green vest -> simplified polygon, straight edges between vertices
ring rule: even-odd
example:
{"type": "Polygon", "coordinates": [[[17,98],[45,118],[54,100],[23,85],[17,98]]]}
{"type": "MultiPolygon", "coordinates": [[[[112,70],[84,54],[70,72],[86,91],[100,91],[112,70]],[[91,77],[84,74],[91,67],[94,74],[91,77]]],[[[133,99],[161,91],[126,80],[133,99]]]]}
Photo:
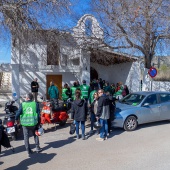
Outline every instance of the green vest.
{"type": "Polygon", "coordinates": [[[88,99],[89,95],[88,97],[89,93],[89,88],[91,88],[87,85],[84,85],[84,84],[80,86],[81,91],[82,95],[82,96],[84,99],[88,99]]]}
{"type": "Polygon", "coordinates": [[[22,104],[22,108],[23,112],[20,116],[21,125],[24,126],[33,126],[37,125],[38,121],[38,114],[36,112],[36,102],[23,102],[22,104]]]}
{"type": "Polygon", "coordinates": [[[89,103],[92,104],[94,100],[94,93],[98,92],[96,91],[98,90],[94,90],[90,92],[89,103]]]}
{"type": "Polygon", "coordinates": [[[68,89],[67,88],[63,88],[62,91],[62,100],[67,100],[69,97],[66,93],[68,89]]]}
{"type": "Polygon", "coordinates": [[[72,96],[72,100],[74,100],[75,96],[75,92],[77,88],[78,87],[72,86],[71,88],[72,96]]]}

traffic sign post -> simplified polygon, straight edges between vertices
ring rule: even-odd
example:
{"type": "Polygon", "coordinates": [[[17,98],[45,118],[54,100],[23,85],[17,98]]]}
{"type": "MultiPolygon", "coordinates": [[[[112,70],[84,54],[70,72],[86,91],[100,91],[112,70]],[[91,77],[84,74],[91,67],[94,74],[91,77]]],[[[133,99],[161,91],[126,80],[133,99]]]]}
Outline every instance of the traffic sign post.
{"type": "Polygon", "coordinates": [[[151,67],[148,71],[148,73],[152,79],[153,78],[157,75],[157,69],[155,67],[151,67]]]}
{"type": "Polygon", "coordinates": [[[152,87],[153,79],[157,74],[157,69],[155,67],[151,67],[148,71],[149,76],[150,74],[151,80],[151,90],[152,92],[152,87]]]}

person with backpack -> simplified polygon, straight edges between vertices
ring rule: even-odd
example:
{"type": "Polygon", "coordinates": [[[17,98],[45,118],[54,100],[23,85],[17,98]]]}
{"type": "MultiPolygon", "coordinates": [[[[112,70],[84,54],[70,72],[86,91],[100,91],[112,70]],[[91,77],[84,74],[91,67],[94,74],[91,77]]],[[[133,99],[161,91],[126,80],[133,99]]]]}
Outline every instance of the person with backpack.
{"type": "Polygon", "coordinates": [[[50,87],[48,89],[48,95],[50,96],[50,100],[52,103],[53,108],[57,108],[58,106],[59,91],[57,87],[55,86],[53,81],[50,82],[50,87]]]}
{"type": "Polygon", "coordinates": [[[18,124],[20,118],[20,122],[23,128],[24,141],[26,150],[28,154],[29,157],[33,152],[30,147],[29,140],[29,132],[32,132],[33,134],[36,147],[36,151],[37,153],[42,151],[42,150],[39,145],[39,138],[35,133],[36,129],[37,130],[40,123],[40,112],[39,105],[38,103],[33,101],[33,97],[32,93],[27,93],[26,96],[25,102],[23,102],[20,106],[18,111],[15,117],[16,123],[18,124]]]}

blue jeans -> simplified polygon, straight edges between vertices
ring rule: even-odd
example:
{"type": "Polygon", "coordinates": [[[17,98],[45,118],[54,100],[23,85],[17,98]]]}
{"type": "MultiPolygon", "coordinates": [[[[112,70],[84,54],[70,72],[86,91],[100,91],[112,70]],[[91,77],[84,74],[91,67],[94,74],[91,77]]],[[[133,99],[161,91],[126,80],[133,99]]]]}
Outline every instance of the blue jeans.
{"type": "Polygon", "coordinates": [[[37,149],[39,146],[39,139],[37,135],[35,135],[35,129],[36,127],[35,126],[29,127],[22,126],[23,130],[24,140],[26,150],[28,151],[32,148],[30,148],[29,139],[29,132],[31,131],[34,137],[34,139],[36,147],[37,149]]]}
{"type": "Polygon", "coordinates": [[[75,122],[76,126],[76,134],[79,135],[79,124],[81,123],[82,136],[85,136],[85,121],[77,121],[75,122]]]}
{"type": "Polygon", "coordinates": [[[103,119],[100,118],[99,120],[101,125],[100,132],[100,138],[105,138],[107,136],[108,132],[108,125],[107,120],[103,119]]]}
{"type": "Polygon", "coordinates": [[[91,113],[91,118],[90,116],[91,124],[91,130],[93,130],[95,119],[95,114],[93,113],[91,113]]]}

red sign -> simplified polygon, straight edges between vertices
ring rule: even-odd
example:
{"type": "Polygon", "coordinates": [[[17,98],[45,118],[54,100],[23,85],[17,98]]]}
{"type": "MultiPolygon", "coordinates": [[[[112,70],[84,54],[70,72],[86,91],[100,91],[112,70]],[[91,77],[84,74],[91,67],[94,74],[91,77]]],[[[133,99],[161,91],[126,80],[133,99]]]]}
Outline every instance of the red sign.
{"type": "Polygon", "coordinates": [[[150,77],[154,78],[157,74],[157,69],[153,67],[151,67],[148,72],[148,73],[150,76],[150,77]]]}

